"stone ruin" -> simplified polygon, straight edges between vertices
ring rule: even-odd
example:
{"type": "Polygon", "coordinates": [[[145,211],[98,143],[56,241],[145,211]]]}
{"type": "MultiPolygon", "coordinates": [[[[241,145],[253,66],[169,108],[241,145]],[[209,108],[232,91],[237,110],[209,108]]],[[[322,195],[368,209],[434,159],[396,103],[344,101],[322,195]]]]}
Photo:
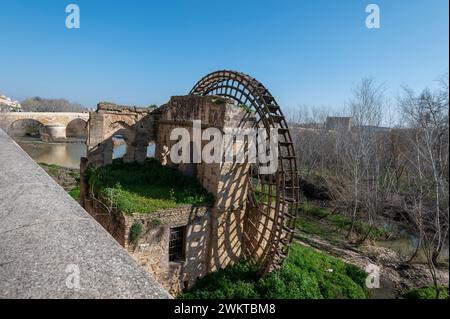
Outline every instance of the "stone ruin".
{"type": "MultiPolygon", "coordinates": [[[[242,259],[254,262],[258,267],[260,277],[280,267],[288,254],[290,244],[294,236],[299,197],[299,187],[295,151],[289,128],[280,107],[267,88],[254,78],[241,72],[223,70],[208,74],[199,81],[187,96],[173,96],[168,103],[154,109],[124,106],[108,103],[99,103],[97,111],[89,113],[87,144],[87,157],[82,159],[80,167],[81,178],[80,203],[113,237],[133,255],[138,262],[172,293],[191,288],[198,278],[242,259]],[[155,158],[163,165],[173,166],[185,174],[196,178],[203,187],[214,196],[215,202],[211,207],[187,205],[145,214],[111,214],[102,208],[102,203],[92,196],[86,173],[90,167],[111,164],[118,134],[126,145],[126,151],[123,157],[124,162],[145,162],[150,142],[155,144],[155,158]],[[213,127],[225,132],[235,128],[261,128],[270,135],[274,128],[278,132],[276,172],[259,174],[259,169],[265,165],[234,162],[210,163],[172,163],[168,152],[176,141],[169,139],[173,128],[185,128],[193,135],[193,122],[201,119],[202,129],[213,127]],[[129,245],[130,228],[139,220],[147,229],[136,245],[129,245]],[[173,251],[178,251],[178,258],[173,258],[173,251]],[[155,217],[161,222],[156,225],[153,221],[155,217]]],[[[244,149],[248,147],[247,140],[235,139],[233,148],[244,149]]],[[[266,135],[256,146],[267,141],[266,135]]]]}
{"type": "Polygon", "coordinates": [[[81,160],[81,204],[121,245],[125,247],[136,260],[172,293],[176,293],[193,285],[195,281],[210,272],[224,267],[230,263],[238,261],[242,257],[245,243],[244,234],[244,221],[247,202],[248,178],[249,164],[227,163],[198,164],[182,163],[176,165],[169,160],[168,151],[176,141],[170,141],[170,133],[173,128],[184,127],[192,134],[192,120],[202,120],[202,128],[215,127],[224,130],[229,128],[249,126],[249,114],[229,101],[220,98],[221,102],[217,104],[217,96],[173,96],[168,103],[156,109],[147,109],[116,105],[111,103],[99,103],[97,111],[91,112],[88,125],[87,150],[87,158],[81,160]],[[113,137],[121,133],[127,146],[123,162],[143,162],[147,156],[147,146],[153,141],[156,145],[155,157],[165,165],[175,166],[184,173],[196,177],[203,187],[215,196],[215,204],[211,207],[197,207],[187,205],[146,214],[134,214],[130,216],[119,213],[119,218],[108,213],[90,195],[86,172],[89,166],[107,165],[112,163],[114,146],[113,137]],[[169,261],[171,231],[183,231],[184,252],[181,260],[169,261]],[[138,245],[131,245],[128,240],[131,227],[137,219],[150,228],[139,241],[138,245]],[[154,228],[149,226],[156,217],[162,224],[154,228]]]}

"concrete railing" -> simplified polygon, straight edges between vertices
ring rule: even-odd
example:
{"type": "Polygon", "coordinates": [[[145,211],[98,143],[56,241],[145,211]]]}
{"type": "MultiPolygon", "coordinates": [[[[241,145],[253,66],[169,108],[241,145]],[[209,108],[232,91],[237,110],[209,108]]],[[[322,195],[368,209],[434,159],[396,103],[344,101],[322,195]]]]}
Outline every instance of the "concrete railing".
{"type": "Polygon", "coordinates": [[[4,132],[0,129],[0,298],[170,298],[171,296],[143,269],[132,258],[111,236],[4,132]]]}

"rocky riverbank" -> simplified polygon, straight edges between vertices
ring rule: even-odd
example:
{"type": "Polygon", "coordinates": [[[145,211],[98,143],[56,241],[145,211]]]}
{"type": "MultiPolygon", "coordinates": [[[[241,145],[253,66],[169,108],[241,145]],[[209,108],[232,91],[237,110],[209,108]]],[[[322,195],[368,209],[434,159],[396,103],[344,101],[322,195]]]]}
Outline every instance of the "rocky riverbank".
{"type": "MultiPolygon", "coordinates": [[[[369,243],[357,248],[350,245],[337,245],[314,235],[298,234],[296,240],[303,245],[314,248],[320,251],[324,251],[349,263],[364,269],[370,265],[378,266],[380,270],[380,288],[370,290],[372,298],[388,299],[397,298],[401,296],[412,289],[432,285],[433,281],[429,271],[425,264],[417,263],[410,263],[402,262],[398,253],[391,249],[374,245],[369,243]]],[[[441,286],[449,286],[449,277],[448,268],[443,267],[437,269],[438,281],[441,286]]]]}
{"type": "MultiPolygon", "coordinates": [[[[296,240],[303,245],[308,246],[327,253],[359,267],[365,269],[370,265],[379,267],[380,288],[371,289],[371,297],[376,298],[396,298],[400,297],[412,289],[433,285],[433,280],[427,266],[421,258],[416,258],[411,262],[407,262],[410,256],[408,251],[391,249],[388,244],[399,240],[399,234],[388,231],[382,228],[374,227],[369,238],[362,243],[358,245],[358,236],[347,238],[350,220],[341,214],[335,213],[324,207],[317,206],[312,201],[302,205],[297,223],[297,229],[296,240]]],[[[448,262],[448,254],[442,257],[437,269],[437,274],[439,285],[448,287],[449,283],[448,262]]],[[[355,227],[356,231],[366,232],[368,225],[361,223],[355,227]]]]}

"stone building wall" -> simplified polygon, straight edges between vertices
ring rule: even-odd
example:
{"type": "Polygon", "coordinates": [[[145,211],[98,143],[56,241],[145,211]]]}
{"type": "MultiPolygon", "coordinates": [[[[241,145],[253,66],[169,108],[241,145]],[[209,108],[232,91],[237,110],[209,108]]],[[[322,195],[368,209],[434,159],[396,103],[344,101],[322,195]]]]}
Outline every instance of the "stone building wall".
{"type": "MultiPolygon", "coordinates": [[[[214,163],[208,164],[203,162],[197,164],[181,163],[174,166],[187,174],[195,172],[195,176],[204,187],[217,198],[211,213],[211,235],[209,251],[209,271],[214,271],[240,259],[241,255],[243,238],[243,224],[245,215],[248,185],[248,179],[249,163],[214,163]],[[191,169],[194,164],[196,169],[191,169]]],[[[160,114],[158,124],[156,146],[156,156],[164,165],[174,165],[170,159],[169,153],[171,148],[177,141],[170,141],[170,134],[173,129],[181,127],[187,129],[192,137],[194,120],[201,120],[202,128],[215,127],[224,132],[233,128],[247,128],[252,126],[252,115],[225,99],[213,96],[173,96],[170,101],[159,109],[160,114]]],[[[202,140],[202,149],[209,142],[202,140]]],[[[238,140],[236,148],[243,147],[238,140]]]]}
{"type": "Polygon", "coordinates": [[[126,215],[118,211],[108,212],[105,208],[105,204],[94,200],[85,198],[84,207],[89,214],[97,220],[115,239],[121,245],[133,256],[137,263],[150,273],[160,284],[172,294],[176,294],[184,289],[191,288],[197,279],[207,275],[208,255],[208,241],[210,237],[210,209],[206,207],[195,207],[191,205],[186,205],[171,209],[167,209],[147,214],[126,215]],[[185,255],[184,261],[169,262],[169,241],[171,227],[186,226],[185,255]],[[144,231],[136,243],[130,242],[130,230],[135,222],[140,222],[144,227],[144,231]]]}
{"type": "Polygon", "coordinates": [[[88,138],[86,142],[87,148],[87,156],[89,165],[107,165],[112,163],[114,147],[114,143],[113,139],[114,135],[119,133],[124,136],[124,139],[127,145],[127,149],[123,159],[126,163],[136,161],[140,162],[144,161],[147,155],[147,148],[150,142],[154,140],[155,120],[158,114],[152,109],[117,105],[113,103],[102,102],[99,103],[95,112],[90,112],[90,117],[88,129],[88,138]]]}
{"type": "MultiPolygon", "coordinates": [[[[131,253],[140,264],[157,278],[166,288],[175,293],[182,289],[191,287],[199,277],[237,261],[242,257],[244,238],[244,222],[246,218],[247,195],[249,184],[249,163],[243,163],[172,163],[169,155],[171,147],[178,142],[170,140],[171,131],[176,128],[184,128],[193,136],[193,121],[201,120],[202,128],[215,127],[223,133],[235,128],[248,128],[253,126],[254,116],[227,100],[213,96],[190,96],[172,97],[168,103],[155,110],[143,110],[107,103],[99,103],[97,112],[91,112],[90,117],[87,144],[88,152],[87,159],[81,162],[81,203],[91,215],[111,233],[114,238],[131,253]],[[106,165],[112,162],[113,143],[111,138],[120,130],[124,135],[128,148],[123,161],[140,161],[145,159],[147,144],[152,139],[156,142],[155,156],[164,165],[174,166],[186,174],[196,177],[206,190],[213,194],[216,200],[212,208],[196,208],[189,206],[148,214],[130,215],[105,213],[101,203],[93,201],[88,192],[87,180],[84,173],[89,165],[106,165]],[[186,225],[186,260],[182,262],[169,262],[169,246],[170,228],[186,225]],[[128,240],[131,227],[138,219],[145,227],[146,231],[136,245],[130,245],[128,240]],[[160,220],[160,225],[155,226],[154,220],[160,220]]],[[[235,149],[246,148],[246,141],[236,141],[235,149]]],[[[202,149],[209,141],[201,141],[202,149]]]]}

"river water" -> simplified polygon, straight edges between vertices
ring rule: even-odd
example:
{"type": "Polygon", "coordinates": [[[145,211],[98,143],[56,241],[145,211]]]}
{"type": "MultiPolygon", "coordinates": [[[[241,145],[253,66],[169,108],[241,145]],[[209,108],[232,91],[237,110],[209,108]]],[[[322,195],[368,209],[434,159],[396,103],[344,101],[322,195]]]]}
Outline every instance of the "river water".
{"type": "MultiPolygon", "coordinates": [[[[417,237],[406,230],[404,228],[400,223],[389,220],[385,220],[383,224],[383,228],[387,231],[392,233],[397,234],[397,238],[392,239],[383,241],[378,241],[377,244],[383,247],[385,247],[393,250],[400,254],[402,257],[407,259],[413,255],[416,249],[418,242],[419,241],[417,237]]],[[[440,258],[443,260],[449,260],[449,245],[448,240],[441,251],[440,258]]],[[[416,260],[423,262],[427,261],[425,255],[421,249],[416,258],[416,260]]]]}
{"type": "MultiPolygon", "coordinates": [[[[14,139],[25,152],[38,163],[53,164],[69,168],[79,168],[80,164],[80,158],[86,156],[86,146],[84,142],[59,143],[44,143],[39,138],[33,137],[15,137],[14,139]]],[[[126,144],[122,143],[114,147],[113,158],[120,158],[126,153],[126,144]]],[[[147,151],[147,157],[153,157],[155,152],[155,144],[150,144],[147,151]]]]}

